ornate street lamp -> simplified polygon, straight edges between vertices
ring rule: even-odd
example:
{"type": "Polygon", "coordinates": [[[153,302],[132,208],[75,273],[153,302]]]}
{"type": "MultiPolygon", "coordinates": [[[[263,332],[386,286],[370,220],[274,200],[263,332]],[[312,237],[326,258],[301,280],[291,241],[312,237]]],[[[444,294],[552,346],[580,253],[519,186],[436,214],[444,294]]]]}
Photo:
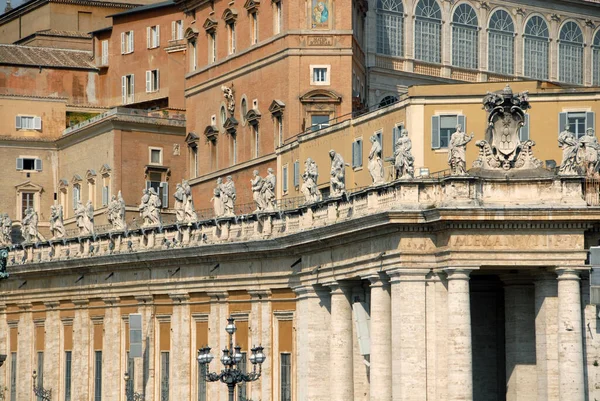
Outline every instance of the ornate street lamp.
{"type": "Polygon", "coordinates": [[[36,370],[34,370],[32,375],[33,381],[33,389],[34,395],[41,399],[43,401],[50,401],[51,399],[52,389],[47,389],[49,390],[44,389],[43,385],[37,386],[36,385],[36,380],[38,376],[36,370]]]}
{"type": "Polygon", "coordinates": [[[133,382],[129,379],[131,379],[128,372],[124,372],[124,378],[126,386],[125,388],[126,392],[127,401],[144,401],[144,395],[133,391],[133,382]]]}
{"type": "Polygon", "coordinates": [[[245,373],[241,371],[239,365],[243,358],[240,346],[233,346],[233,335],[236,331],[236,327],[234,323],[234,318],[230,317],[227,325],[225,329],[229,336],[229,348],[225,348],[220,359],[225,368],[220,373],[212,372],[208,372],[208,366],[214,357],[210,352],[211,348],[207,346],[198,350],[198,361],[200,365],[206,365],[207,369],[206,380],[210,382],[220,381],[228,386],[229,394],[229,401],[234,401],[234,395],[235,387],[238,383],[255,381],[261,376],[262,364],[266,358],[263,352],[264,348],[260,345],[251,349],[252,354],[249,359],[253,366],[252,372],[245,373]]]}

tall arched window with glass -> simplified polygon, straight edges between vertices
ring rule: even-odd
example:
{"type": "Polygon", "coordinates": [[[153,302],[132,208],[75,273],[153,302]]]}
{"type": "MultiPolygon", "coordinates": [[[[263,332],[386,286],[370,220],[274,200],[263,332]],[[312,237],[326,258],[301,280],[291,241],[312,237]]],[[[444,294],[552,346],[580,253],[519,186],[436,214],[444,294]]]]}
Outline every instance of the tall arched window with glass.
{"type": "Polygon", "coordinates": [[[415,47],[415,59],[435,63],[441,63],[441,10],[438,4],[435,0],[420,0],[417,5],[416,9],[415,30],[415,37],[414,41],[415,47]]]}
{"type": "Polygon", "coordinates": [[[478,69],[478,20],[475,11],[470,5],[463,3],[458,6],[453,14],[452,25],[452,64],[458,67],[474,69],[478,69]]]}
{"type": "Polygon", "coordinates": [[[403,42],[404,18],[402,0],[378,0],[376,13],[377,17],[377,52],[383,54],[395,56],[403,56],[403,42]]]}
{"type": "Polygon", "coordinates": [[[549,36],[548,25],[542,17],[538,16],[532,16],[526,23],[524,34],[524,76],[532,78],[546,80],[548,79],[549,49],[549,36]]]}
{"type": "Polygon", "coordinates": [[[492,14],[489,23],[488,58],[488,70],[492,72],[508,75],[512,75],[514,72],[514,24],[512,19],[506,11],[502,10],[497,10],[492,14]]]}
{"type": "Polygon", "coordinates": [[[593,85],[596,86],[600,85],[600,31],[597,31],[594,37],[592,48],[592,57],[593,85]]]}
{"type": "Polygon", "coordinates": [[[583,47],[584,45],[582,32],[579,26],[574,21],[567,21],[560,30],[559,39],[559,81],[575,84],[583,84],[583,47]]]}

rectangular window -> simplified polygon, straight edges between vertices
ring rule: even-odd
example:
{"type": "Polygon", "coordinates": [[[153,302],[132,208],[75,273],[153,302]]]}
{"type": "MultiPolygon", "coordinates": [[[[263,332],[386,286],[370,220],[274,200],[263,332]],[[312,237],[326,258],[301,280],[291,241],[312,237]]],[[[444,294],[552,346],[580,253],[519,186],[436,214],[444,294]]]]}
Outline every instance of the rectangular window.
{"type": "Polygon", "coordinates": [[[21,208],[22,214],[21,219],[25,218],[26,213],[27,209],[32,208],[33,210],[34,206],[34,196],[35,194],[31,192],[21,192],[21,208]]]}
{"type": "Polygon", "coordinates": [[[183,29],[183,20],[172,21],[172,40],[179,40],[183,39],[184,32],[183,29]]]}
{"type": "Polygon", "coordinates": [[[168,208],[168,183],[161,181],[162,177],[162,174],[157,172],[150,172],[148,175],[149,180],[146,181],[146,189],[153,188],[158,195],[161,202],[161,208],[168,208]]]}
{"type": "Polygon", "coordinates": [[[466,131],[466,117],[463,115],[443,115],[439,116],[432,116],[432,149],[448,148],[451,135],[456,131],[456,127],[460,124],[463,131],[466,131]]]}
{"type": "Polygon", "coordinates": [[[197,41],[195,40],[190,42],[191,47],[191,51],[190,70],[194,72],[197,68],[197,41]]]}
{"type": "Polygon", "coordinates": [[[324,128],[329,127],[329,115],[312,115],[311,118],[311,129],[312,131],[316,131],[324,128]]]}
{"type": "Polygon", "coordinates": [[[282,146],[283,144],[283,125],[282,116],[280,115],[276,117],[277,130],[278,136],[278,142],[279,146],[282,146]]]}
{"type": "Polygon", "coordinates": [[[65,401],[71,401],[71,373],[72,359],[72,355],[71,351],[65,351],[65,401]]]}
{"type": "Polygon", "coordinates": [[[295,161],[293,165],[293,172],[294,176],[293,177],[293,181],[294,187],[298,187],[300,183],[300,168],[299,161],[295,161]]]}
{"type": "Polygon", "coordinates": [[[122,32],[121,35],[121,54],[128,54],[133,52],[134,50],[134,31],[130,30],[132,31],[122,32]]]}
{"type": "Polygon", "coordinates": [[[258,27],[259,29],[258,22],[258,17],[256,12],[255,12],[251,14],[252,22],[252,44],[254,44],[258,43],[258,27]]]}
{"type": "Polygon", "coordinates": [[[595,116],[595,112],[587,112],[584,111],[580,112],[564,112],[559,114],[559,133],[564,130],[566,124],[569,126],[569,131],[575,134],[575,137],[578,139],[585,135],[585,131],[589,128],[594,128],[595,116]]]}
{"type": "Polygon", "coordinates": [[[15,122],[15,128],[23,130],[41,130],[41,117],[31,116],[17,116],[15,122]]]}
{"type": "Polygon", "coordinates": [[[292,392],[291,379],[291,353],[280,353],[280,378],[281,388],[280,401],[291,401],[292,399],[291,390],[292,392]]]}
{"type": "Polygon", "coordinates": [[[236,36],[235,23],[231,23],[227,24],[228,28],[229,40],[229,54],[231,54],[235,53],[236,49],[236,36]]]}
{"type": "Polygon", "coordinates": [[[363,151],[362,153],[363,144],[362,139],[358,138],[352,144],[352,166],[353,168],[357,168],[362,167],[363,151]]]}
{"type": "Polygon", "coordinates": [[[400,137],[400,134],[401,132],[404,128],[404,126],[400,124],[395,126],[392,131],[392,150],[391,154],[393,155],[394,151],[395,151],[396,143],[400,137]]]}
{"type": "Polygon", "coordinates": [[[150,148],[150,164],[156,164],[161,165],[162,163],[162,149],[150,148]]]}
{"type": "Polygon", "coordinates": [[[155,92],[159,90],[159,77],[160,77],[158,68],[157,70],[152,70],[146,71],[146,93],[155,92]]]}
{"type": "Polygon", "coordinates": [[[282,169],[282,189],[283,193],[287,193],[288,191],[288,167],[286,164],[282,169]]]}
{"type": "Polygon", "coordinates": [[[103,66],[107,66],[108,64],[108,44],[109,44],[108,40],[102,40],[101,43],[101,65],[103,66]]]}
{"type": "Polygon", "coordinates": [[[94,401],[102,401],[102,351],[95,351],[95,358],[94,381],[94,401]]]}
{"type": "Polygon", "coordinates": [[[254,141],[254,143],[255,147],[254,152],[256,158],[259,157],[259,151],[260,147],[259,140],[259,126],[260,125],[257,124],[253,125],[254,141]]]}
{"type": "Polygon", "coordinates": [[[73,187],[73,208],[74,210],[77,206],[77,205],[81,200],[81,188],[80,184],[74,184],[73,187]]]}
{"type": "Polygon", "coordinates": [[[17,160],[16,167],[17,171],[42,171],[42,161],[41,159],[31,158],[17,158],[17,160]]]}
{"type": "Polygon", "coordinates": [[[10,401],[17,401],[17,353],[12,351],[11,356],[11,360],[10,383],[10,401]]]}
{"type": "Polygon", "coordinates": [[[275,16],[274,33],[277,34],[281,33],[282,29],[283,22],[282,17],[283,19],[282,10],[282,1],[284,0],[280,0],[274,3],[276,8],[274,16],[275,16]]]}
{"type": "Polygon", "coordinates": [[[156,26],[147,27],[147,48],[156,48],[160,46],[160,26],[158,25],[154,25],[156,26]]]}
{"type": "MultiPolygon", "coordinates": [[[[247,401],[247,386],[245,382],[243,382],[238,385],[238,401],[247,401]]],[[[238,363],[238,367],[242,373],[246,374],[246,357],[247,353],[245,352],[241,352],[242,356],[242,358],[239,364],[238,363]]]]}
{"type": "Polygon", "coordinates": [[[327,80],[327,69],[325,68],[314,68],[313,71],[313,79],[314,83],[325,83],[327,80]]]}
{"type": "MultiPolygon", "coordinates": [[[[44,370],[43,372],[44,358],[44,353],[42,352],[38,352],[37,355],[37,381],[36,386],[40,387],[38,388],[43,388],[43,378],[44,370]]],[[[40,396],[38,396],[37,399],[39,401],[46,401],[40,396]]]]}
{"type": "Polygon", "coordinates": [[[209,57],[209,61],[212,63],[216,62],[217,56],[217,48],[216,33],[213,32],[209,34],[209,44],[210,48],[209,57]]]}
{"type": "Polygon", "coordinates": [[[122,103],[125,104],[134,103],[134,74],[127,75],[122,76],[122,103]]]}
{"type": "Polygon", "coordinates": [[[169,401],[169,352],[161,352],[161,373],[160,371],[161,379],[160,383],[161,389],[161,401],[169,401]]]}
{"type": "Polygon", "coordinates": [[[200,401],[206,401],[207,397],[207,387],[206,376],[208,372],[208,366],[205,364],[199,364],[198,373],[198,396],[197,400],[200,401]]]}

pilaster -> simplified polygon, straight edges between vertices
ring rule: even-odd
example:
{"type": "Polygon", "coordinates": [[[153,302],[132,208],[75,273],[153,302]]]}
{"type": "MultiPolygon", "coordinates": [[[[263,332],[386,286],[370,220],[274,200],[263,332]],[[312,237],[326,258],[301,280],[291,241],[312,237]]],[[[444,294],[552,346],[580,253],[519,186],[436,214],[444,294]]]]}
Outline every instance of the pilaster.
{"type": "Polygon", "coordinates": [[[271,327],[272,323],[271,314],[271,303],[269,298],[271,294],[270,290],[264,290],[248,290],[251,297],[251,314],[252,318],[249,323],[251,335],[251,346],[262,345],[264,349],[264,352],[267,357],[262,366],[262,377],[257,381],[250,383],[250,391],[251,399],[271,399],[271,381],[267,378],[271,378],[273,370],[273,361],[277,360],[273,352],[271,337],[271,327]]]}
{"type": "Polygon", "coordinates": [[[143,394],[145,401],[155,401],[154,389],[155,373],[156,369],[155,364],[155,329],[153,311],[153,296],[148,294],[134,297],[138,303],[138,311],[142,316],[142,341],[143,357],[134,359],[135,378],[134,385],[135,383],[134,391],[143,394]]]}
{"type": "MultiPolygon", "coordinates": [[[[209,366],[209,371],[215,371],[219,372],[221,368],[220,358],[222,349],[228,345],[228,336],[225,330],[228,314],[228,303],[227,305],[228,293],[225,291],[208,292],[210,299],[210,310],[208,327],[209,333],[209,345],[212,349],[211,352],[215,358],[213,362],[209,366]]],[[[226,401],[227,395],[227,387],[221,384],[213,383],[208,385],[208,393],[210,401],[226,401]]]]}
{"type": "Polygon", "coordinates": [[[45,328],[44,343],[44,375],[43,380],[45,388],[50,389],[58,396],[60,392],[60,374],[61,370],[57,368],[63,365],[60,362],[62,339],[62,333],[60,315],[58,309],[59,305],[59,301],[49,301],[44,303],[46,310],[46,318],[44,324],[45,328]]]}
{"type": "Polygon", "coordinates": [[[191,364],[195,357],[191,352],[192,347],[191,340],[191,318],[189,300],[189,294],[185,293],[174,293],[168,295],[173,301],[173,313],[171,319],[171,333],[170,362],[171,366],[170,389],[170,399],[177,400],[188,400],[191,396],[190,392],[191,386],[190,380],[191,376],[191,364]]]}
{"type": "Polygon", "coordinates": [[[366,277],[370,282],[371,306],[371,312],[370,319],[371,323],[370,334],[371,345],[370,364],[370,401],[392,401],[392,370],[389,368],[392,366],[391,335],[391,305],[390,286],[386,273],[377,273],[366,277]]]}
{"type": "Polygon", "coordinates": [[[29,303],[18,304],[20,311],[18,326],[17,370],[17,400],[33,400],[33,395],[32,388],[33,382],[32,375],[34,368],[32,363],[34,359],[34,323],[32,319],[32,313],[31,309],[32,305],[29,303]]]}
{"type": "Polygon", "coordinates": [[[538,383],[537,390],[537,401],[559,401],[559,377],[557,333],[558,325],[558,287],[556,278],[556,274],[549,274],[538,275],[534,281],[535,289],[535,308],[536,312],[535,321],[536,347],[536,357],[537,379],[538,383]]]}
{"type": "Polygon", "coordinates": [[[103,300],[106,306],[103,322],[102,369],[102,399],[109,401],[119,401],[121,392],[124,383],[123,376],[121,372],[121,351],[120,342],[115,340],[121,338],[121,319],[118,305],[119,301],[119,297],[105,297],[103,300]],[[121,380],[114,380],[118,378],[121,380]]]}

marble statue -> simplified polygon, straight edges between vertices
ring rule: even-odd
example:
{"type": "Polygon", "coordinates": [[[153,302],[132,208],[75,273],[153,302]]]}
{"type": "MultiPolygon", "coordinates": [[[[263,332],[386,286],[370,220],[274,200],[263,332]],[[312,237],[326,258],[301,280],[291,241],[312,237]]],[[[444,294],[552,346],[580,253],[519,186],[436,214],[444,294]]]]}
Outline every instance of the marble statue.
{"type": "Polygon", "coordinates": [[[402,129],[394,147],[394,161],[395,179],[410,178],[414,178],[414,158],[411,152],[412,146],[412,142],[408,136],[408,132],[406,129],[402,129]]]}
{"type": "Polygon", "coordinates": [[[233,216],[235,213],[235,209],[236,191],[232,176],[227,176],[226,181],[223,185],[222,195],[223,209],[224,215],[229,216],[233,216]]]}
{"type": "Polygon", "coordinates": [[[177,223],[183,223],[185,219],[185,193],[182,184],[178,183],[176,187],[175,193],[173,195],[175,199],[174,207],[176,214],[176,219],[177,223]]]}
{"type": "Polygon", "coordinates": [[[185,195],[184,206],[185,217],[184,222],[189,223],[198,222],[198,216],[194,205],[191,186],[187,180],[182,180],[182,187],[185,195]]]}
{"type": "Polygon", "coordinates": [[[600,147],[593,128],[588,128],[585,135],[579,139],[579,143],[581,155],[580,160],[580,170],[588,176],[592,176],[598,173],[598,166],[599,162],[598,153],[600,147]]]}
{"type": "Polygon", "coordinates": [[[162,204],[159,197],[154,188],[150,187],[150,188],[143,190],[143,194],[139,208],[140,214],[143,220],[143,227],[154,226],[162,226],[162,221],[160,212],[160,208],[162,204]]]}
{"type": "Polygon", "coordinates": [[[577,160],[578,158],[579,144],[575,138],[574,134],[569,130],[569,125],[566,125],[563,131],[559,134],[558,141],[559,147],[562,147],[562,161],[559,167],[558,175],[579,175],[579,170],[577,160]]]}
{"type": "Polygon", "coordinates": [[[0,215],[0,245],[8,245],[12,243],[12,221],[6,212],[4,215],[0,215]]]}
{"type": "Polygon", "coordinates": [[[266,210],[276,210],[276,193],[275,195],[276,187],[276,177],[272,168],[267,168],[267,175],[264,179],[263,186],[261,192],[261,196],[266,210]]]}
{"type": "Polygon", "coordinates": [[[480,147],[478,157],[473,163],[473,167],[485,170],[534,169],[541,168],[542,162],[533,156],[532,147],[536,144],[531,140],[520,141],[520,130],[525,122],[525,112],[530,106],[527,91],[515,95],[508,84],[500,93],[488,93],[483,100],[484,108],[488,114],[487,120],[488,124],[484,140],[477,141],[476,146],[480,147]]]}
{"type": "Polygon", "coordinates": [[[107,209],[107,218],[112,227],[113,230],[125,230],[126,226],[125,215],[126,211],[124,199],[123,200],[121,192],[120,190],[117,197],[113,195],[107,209]]]}
{"type": "Polygon", "coordinates": [[[466,145],[473,139],[474,135],[473,133],[469,136],[464,132],[462,131],[462,127],[460,124],[456,126],[456,131],[451,136],[449,144],[448,162],[452,175],[466,175],[466,145]]]}
{"type": "Polygon", "coordinates": [[[80,236],[88,236],[94,234],[94,209],[91,201],[89,199],[85,206],[78,199],[77,205],[75,209],[75,216],[80,236]]]}
{"type": "Polygon", "coordinates": [[[32,242],[37,240],[39,235],[38,230],[38,215],[36,211],[31,208],[28,208],[25,213],[25,216],[22,221],[22,235],[26,242],[32,242]]]}
{"type": "Polygon", "coordinates": [[[330,196],[335,197],[342,196],[345,192],[345,163],[341,155],[333,150],[329,150],[329,155],[331,159],[330,186],[330,196]]]}
{"type": "Polygon", "coordinates": [[[222,85],[221,88],[222,91],[227,104],[227,109],[229,113],[233,116],[235,109],[235,104],[234,93],[232,88],[224,85],[222,85]]]}
{"type": "Polygon", "coordinates": [[[262,195],[262,189],[264,184],[264,180],[259,174],[259,170],[253,170],[253,178],[250,180],[251,184],[251,188],[253,195],[253,199],[255,202],[257,207],[256,211],[260,211],[265,210],[266,207],[264,203],[264,199],[262,195]]]}
{"type": "Polygon", "coordinates": [[[50,230],[53,239],[61,238],[65,238],[65,229],[63,221],[63,205],[51,205],[50,224],[50,230]]]}
{"type": "Polygon", "coordinates": [[[372,144],[369,156],[368,168],[371,175],[373,181],[373,185],[379,185],[384,183],[384,168],[382,158],[382,148],[379,142],[377,135],[373,135],[369,138],[372,144]]]}
{"type": "Polygon", "coordinates": [[[305,169],[303,175],[302,174],[303,183],[301,187],[301,192],[305,197],[306,203],[312,203],[320,201],[322,199],[320,191],[317,186],[318,178],[318,168],[316,163],[311,158],[307,158],[305,162],[305,169]]]}
{"type": "Polygon", "coordinates": [[[215,217],[219,217],[224,214],[223,201],[223,193],[222,195],[223,187],[222,178],[217,178],[217,183],[215,188],[213,191],[213,196],[210,201],[213,202],[213,206],[215,217]]]}

